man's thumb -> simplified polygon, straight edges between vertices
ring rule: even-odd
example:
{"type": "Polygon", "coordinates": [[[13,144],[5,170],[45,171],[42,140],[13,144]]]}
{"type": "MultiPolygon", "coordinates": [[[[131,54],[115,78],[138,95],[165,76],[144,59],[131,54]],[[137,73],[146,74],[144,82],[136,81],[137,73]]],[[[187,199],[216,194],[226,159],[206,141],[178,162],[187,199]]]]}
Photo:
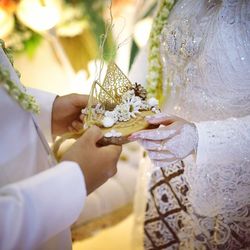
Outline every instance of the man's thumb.
{"type": "Polygon", "coordinates": [[[88,101],[88,97],[87,95],[77,94],[71,94],[70,96],[73,104],[77,107],[82,108],[87,106],[88,101]]]}
{"type": "Polygon", "coordinates": [[[86,131],[82,137],[89,142],[93,142],[94,144],[103,137],[103,135],[99,127],[98,127],[94,125],[95,126],[93,126],[86,130],[86,131]]]}

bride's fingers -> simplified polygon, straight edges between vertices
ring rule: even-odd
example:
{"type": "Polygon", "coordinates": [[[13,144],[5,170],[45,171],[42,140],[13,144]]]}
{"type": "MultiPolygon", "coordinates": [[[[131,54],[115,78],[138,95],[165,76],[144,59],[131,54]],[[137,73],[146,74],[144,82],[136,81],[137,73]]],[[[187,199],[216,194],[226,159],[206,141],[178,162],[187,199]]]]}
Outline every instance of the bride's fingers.
{"type": "Polygon", "coordinates": [[[138,141],[141,146],[145,149],[148,150],[159,151],[168,150],[166,146],[166,141],[164,140],[155,141],[151,140],[140,140],[138,141]]]}
{"type": "Polygon", "coordinates": [[[162,150],[162,141],[158,141],[146,140],[140,140],[138,141],[141,146],[146,150],[160,150],[158,151],[162,150]]]}
{"type": "Polygon", "coordinates": [[[168,162],[172,162],[172,161],[176,160],[176,157],[168,151],[160,151],[162,152],[156,151],[148,151],[148,155],[151,160],[160,160],[164,161],[163,160],[168,162]]]}
{"type": "Polygon", "coordinates": [[[132,134],[129,138],[129,140],[133,141],[136,140],[141,140],[139,139],[146,140],[161,140],[168,139],[175,135],[176,133],[176,129],[169,128],[165,127],[161,127],[157,129],[145,130],[138,132],[132,134]]]}
{"type": "Polygon", "coordinates": [[[152,124],[162,124],[166,126],[167,126],[178,120],[178,117],[164,113],[158,113],[158,114],[146,118],[149,123],[152,124]]]}
{"type": "Polygon", "coordinates": [[[175,159],[177,158],[173,159],[172,161],[162,160],[156,160],[152,161],[154,166],[155,167],[160,168],[164,168],[173,164],[179,161],[179,159],[175,159]]]}

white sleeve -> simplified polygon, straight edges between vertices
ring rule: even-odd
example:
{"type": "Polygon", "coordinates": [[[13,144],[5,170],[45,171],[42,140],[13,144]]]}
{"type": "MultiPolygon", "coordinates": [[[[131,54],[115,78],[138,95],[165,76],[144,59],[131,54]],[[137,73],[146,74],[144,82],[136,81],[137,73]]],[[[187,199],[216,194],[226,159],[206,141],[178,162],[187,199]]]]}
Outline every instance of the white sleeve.
{"type": "Polygon", "coordinates": [[[187,168],[187,176],[191,187],[190,200],[198,213],[210,216],[214,216],[219,214],[236,213],[240,208],[250,204],[250,116],[246,116],[239,118],[231,118],[219,121],[208,121],[196,123],[198,131],[199,138],[196,161],[196,167],[187,168]]]}
{"type": "MultiPolygon", "coordinates": [[[[52,109],[54,101],[56,97],[56,94],[54,94],[39,90],[30,88],[27,88],[27,93],[33,95],[39,105],[41,111],[39,115],[36,116],[39,124],[39,126],[43,132],[47,140],[48,141],[52,141],[51,126],[51,121],[52,109]]],[[[23,87],[15,71],[7,57],[4,52],[2,48],[0,46],[0,66],[9,71],[11,79],[22,89],[23,89],[23,87]]]]}
{"type": "Polygon", "coordinates": [[[197,131],[198,129],[199,140],[197,152],[197,164],[202,164],[210,162],[216,164],[228,162],[236,162],[250,157],[250,116],[246,116],[241,118],[231,118],[226,120],[218,121],[208,121],[204,122],[196,123],[197,131]]]}
{"type": "Polygon", "coordinates": [[[73,162],[62,162],[55,167],[38,174],[30,178],[24,180],[17,183],[5,186],[0,189],[0,249],[34,249],[50,238],[69,227],[76,221],[83,207],[86,196],[85,182],[81,171],[78,165],[73,162]]]}
{"type": "Polygon", "coordinates": [[[57,95],[55,94],[40,90],[31,88],[27,88],[27,92],[33,96],[34,96],[40,108],[40,112],[39,115],[36,115],[37,121],[40,127],[48,142],[52,142],[52,133],[51,129],[52,113],[53,104],[55,99],[57,95]]]}

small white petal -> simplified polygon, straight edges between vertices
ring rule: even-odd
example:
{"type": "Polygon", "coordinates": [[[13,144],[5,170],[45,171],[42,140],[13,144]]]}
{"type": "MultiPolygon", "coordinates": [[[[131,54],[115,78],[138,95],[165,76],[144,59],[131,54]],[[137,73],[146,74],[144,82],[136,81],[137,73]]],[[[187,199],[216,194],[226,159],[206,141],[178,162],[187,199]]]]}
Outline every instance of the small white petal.
{"type": "Polygon", "coordinates": [[[108,133],[104,134],[104,138],[105,137],[109,138],[113,136],[114,135],[110,132],[106,132],[108,133]]]}
{"type": "Polygon", "coordinates": [[[153,97],[151,98],[147,101],[149,106],[152,107],[154,107],[158,105],[159,103],[157,99],[153,97]]]}
{"type": "Polygon", "coordinates": [[[115,122],[112,118],[108,117],[104,117],[102,121],[104,127],[112,127],[115,123],[115,122]]]}

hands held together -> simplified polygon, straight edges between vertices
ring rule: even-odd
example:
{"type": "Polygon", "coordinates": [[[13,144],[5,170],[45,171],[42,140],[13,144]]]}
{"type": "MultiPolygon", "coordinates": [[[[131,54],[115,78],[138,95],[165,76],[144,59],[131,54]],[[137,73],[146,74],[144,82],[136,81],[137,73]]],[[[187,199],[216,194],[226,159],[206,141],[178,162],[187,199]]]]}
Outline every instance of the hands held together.
{"type": "Polygon", "coordinates": [[[53,105],[52,114],[52,134],[55,136],[61,135],[67,132],[72,131],[80,130],[82,127],[82,122],[80,119],[81,110],[87,106],[88,100],[88,96],[86,95],[74,94],[68,94],[70,95],[61,96],[56,98],[53,105]]]}
{"type": "Polygon", "coordinates": [[[189,122],[179,117],[161,113],[146,119],[151,124],[157,124],[164,125],[156,129],[140,131],[131,135],[130,138],[131,141],[137,140],[147,151],[150,158],[156,167],[163,167],[167,165],[167,164],[171,164],[183,159],[196,150],[198,142],[198,135],[197,130],[195,124],[189,122]]]}
{"type": "Polygon", "coordinates": [[[121,151],[121,147],[112,145],[103,147],[96,147],[96,142],[103,137],[101,130],[97,127],[93,126],[84,133],[62,157],[61,161],[73,161],[78,163],[80,167],[84,174],[87,191],[87,193],[90,193],[105,182],[117,172],[117,167],[116,167],[121,151]]]}
{"type": "MultiPolygon", "coordinates": [[[[150,124],[157,124],[161,125],[159,128],[137,132],[130,136],[130,141],[138,140],[141,145],[147,150],[150,158],[156,167],[163,167],[183,159],[195,151],[198,143],[198,135],[196,125],[178,117],[161,113],[147,119],[150,124]]],[[[122,147],[113,145],[104,147],[97,147],[96,143],[103,135],[98,127],[94,126],[83,134],[63,156],[61,160],[68,161],[74,161],[78,163],[84,174],[88,194],[98,187],[115,174],[117,170],[116,166],[122,147]]],[[[60,135],[68,131],[76,131],[82,128],[82,122],[80,119],[81,110],[87,106],[88,96],[73,94],[69,95],[57,98],[54,103],[52,115],[52,133],[55,135],[60,135]]]]}
{"type": "MultiPolygon", "coordinates": [[[[117,169],[116,167],[121,151],[121,146],[114,146],[96,147],[96,142],[103,137],[101,131],[98,127],[94,126],[84,133],[63,156],[61,160],[64,161],[73,161],[78,163],[84,175],[87,192],[89,194],[105,182],[116,173],[117,169]]],[[[72,94],[60,97],[57,97],[53,104],[52,117],[52,134],[57,136],[69,131],[76,131],[81,129],[83,125],[80,119],[81,110],[86,107],[88,100],[88,96],[76,94],[72,94]]]]}

